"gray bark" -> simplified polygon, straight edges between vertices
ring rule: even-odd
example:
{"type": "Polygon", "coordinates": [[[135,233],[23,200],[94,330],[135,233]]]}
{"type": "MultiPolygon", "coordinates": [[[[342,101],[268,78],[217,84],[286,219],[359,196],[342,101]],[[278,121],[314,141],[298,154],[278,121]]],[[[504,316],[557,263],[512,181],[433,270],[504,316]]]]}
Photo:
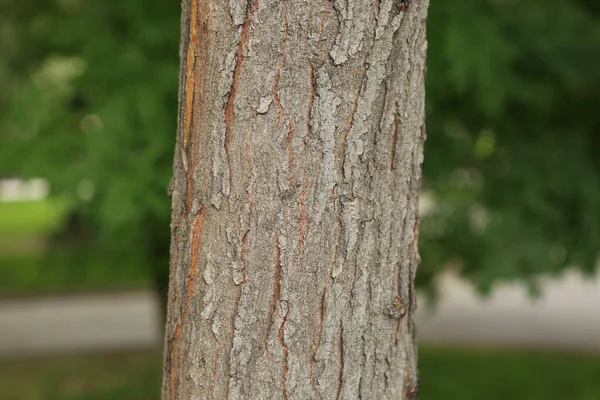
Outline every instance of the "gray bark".
{"type": "Polygon", "coordinates": [[[170,294],[165,343],[163,400],[200,399],[415,399],[418,395],[415,340],[413,279],[418,262],[418,204],[424,134],[425,19],[429,0],[338,0],[328,1],[254,0],[183,0],[179,121],[172,187],[172,227],[170,294]]]}

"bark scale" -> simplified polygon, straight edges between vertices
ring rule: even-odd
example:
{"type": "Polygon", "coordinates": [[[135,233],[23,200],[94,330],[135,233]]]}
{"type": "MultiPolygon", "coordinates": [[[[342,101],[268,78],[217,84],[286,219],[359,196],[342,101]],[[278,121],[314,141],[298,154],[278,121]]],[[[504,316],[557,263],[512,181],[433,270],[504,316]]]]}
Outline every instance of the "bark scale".
{"type": "Polygon", "coordinates": [[[425,26],[428,0],[335,0],[331,1],[253,0],[183,0],[182,21],[179,123],[172,184],[171,269],[165,345],[163,400],[204,399],[415,399],[418,395],[415,337],[413,280],[418,261],[418,203],[424,135],[425,26]]]}

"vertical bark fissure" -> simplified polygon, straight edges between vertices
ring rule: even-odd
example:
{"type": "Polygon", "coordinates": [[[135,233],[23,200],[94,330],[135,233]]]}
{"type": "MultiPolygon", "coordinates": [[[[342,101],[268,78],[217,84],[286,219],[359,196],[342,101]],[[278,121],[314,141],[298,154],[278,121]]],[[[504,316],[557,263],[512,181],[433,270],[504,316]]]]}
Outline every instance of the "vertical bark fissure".
{"type": "Polygon", "coordinates": [[[190,23],[187,50],[186,75],[185,80],[185,117],[183,146],[186,150],[188,141],[192,118],[193,110],[193,102],[195,82],[195,62],[196,56],[195,51],[198,44],[196,40],[197,18],[194,17],[197,15],[197,0],[192,0],[190,13],[192,16],[190,23]]]}
{"type": "Polygon", "coordinates": [[[225,109],[225,122],[224,151],[225,151],[229,180],[229,189],[228,198],[230,198],[232,189],[232,182],[230,149],[231,133],[235,119],[235,101],[239,84],[238,82],[242,67],[245,60],[244,51],[244,47],[247,43],[249,34],[249,29],[251,18],[257,6],[258,0],[254,0],[246,11],[246,15],[240,30],[240,38],[237,45],[235,66],[233,72],[231,87],[230,87],[225,109]]]}
{"type": "Polygon", "coordinates": [[[286,114],[281,102],[279,95],[279,85],[281,70],[284,66],[286,54],[288,37],[289,36],[288,29],[288,21],[287,16],[286,1],[284,0],[282,3],[283,29],[283,36],[281,46],[281,52],[278,63],[276,69],[273,88],[273,97],[275,101],[278,111],[277,126],[279,126],[281,121],[282,116],[286,114]]]}
{"type": "Polygon", "coordinates": [[[307,122],[306,127],[307,131],[307,135],[306,139],[310,138],[312,131],[312,115],[315,101],[316,93],[316,87],[315,72],[313,63],[309,61],[309,69],[310,73],[309,77],[310,81],[310,100],[307,109],[307,115],[306,120],[307,122]]]}
{"type": "Polygon", "coordinates": [[[181,367],[180,354],[180,350],[179,346],[183,328],[188,319],[190,303],[195,294],[198,277],[198,256],[200,248],[200,235],[205,216],[206,208],[202,207],[200,212],[195,216],[193,224],[192,238],[191,261],[187,278],[187,292],[186,296],[183,300],[183,313],[180,321],[176,323],[174,339],[172,340],[170,356],[171,361],[169,375],[170,388],[171,397],[175,398],[177,388],[176,381],[176,377],[177,369],[181,367]]]}
{"type": "Polygon", "coordinates": [[[340,324],[339,347],[339,364],[340,364],[339,368],[338,385],[336,399],[340,399],[342,388],[343,379],[344,363],[344,336],[343,317],[340,317],[340,324]]]}
{"type": "Polygon", "coordinates": [[[286,137],[286,147],[288,151],[289,163],[289,168],[291,177],[291,181],[292,187],[296,186],[295,180],[294,165],[294,157],[295,159],[292,143],[294,132],[294,123],[292,119],[289,119],[288,124],[289,122],[289,129],[288,133],[286,137]]]}
{"type": "Polygon", "coordinates": [[[315,339],[313,343],[313,349],[312,362],[313,360],[312,371],[316,363],[316,353],[319,341],[320,341],[323,325],[325,309],[325,302],[327,291],[327,280],[323,287],[320,301],[319,312],[319,323],[316,336],[315,334],[315,339]]]}
{"type": "Polygon", "coordinates": [[[289,350],[285,342],[285,331],[284,331],[287,318],[287,314],[283,318],[281,325],[278,332],[278,336],[283,352],[283,361],[281,377],[282,393],[284,399],[288,400],[287,389],[287,375],[289,370],[288,363],[288,358],[289,350]]]}
{"type": "Polygon", "coordinates": [[[299,213],[300,211],[299,220],[299,237],[297,255],[297,269],[299,273],[301,270],[301,257],[308,225],[308,218],[306,208],[306,192],[308,183],[304,168],[302,171],[302,189],[299,200],[299,213]]]}
{"type": "Polygon", "coordinates": [[[271,309],[268,328],[265,333],[265,348],[267,352],[267,356],[270,360],[270,356],[267,343],[269,336],[269,334],[272,330],[273,325],[276,323],[276,315],[277,307],[279,303],[281,295],[282,265],[281,267],[281,252],[279,235],[280,235],[278,230],[275,234],[275,267],[273,284],[271,304],[271,309]]]}
{"type": "Polygon", "coordinates": [[[218,339],[217,335],[215,335],[215,338],[217,342],[217,348],[214,362],[213,371],[212,389],[211,392],[212,398],[216,397],[215,396],[215,391],[217,387],[217,383],[219,378],[219,373],[218,369],[219,365],[220,354],[223,346],[218,339]]]}
{"type": "Polygon", "coordinates": [[[395,164],[396,150],[398,131],[398,118],[397,114],[394,114],[393,131],[392,144],[391,163],[390,167],[391,169],[395,169],[395,164]]]}

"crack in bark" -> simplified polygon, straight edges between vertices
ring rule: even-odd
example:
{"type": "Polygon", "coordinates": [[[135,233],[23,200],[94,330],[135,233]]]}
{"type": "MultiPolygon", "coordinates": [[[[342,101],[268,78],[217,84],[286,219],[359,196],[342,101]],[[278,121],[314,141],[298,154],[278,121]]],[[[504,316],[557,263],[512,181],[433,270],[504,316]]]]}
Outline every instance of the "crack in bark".
{"type": "Polygon", "coordinates": [[[419,220],[418,215],[415,219],[413,228],[413,232],[414,236],[412,245],[413,249],[413,258],[412,267],[409,268],[410,277],[409,288],[409,302],[408,307],[410,315],[412,316],[415,301],[413,293],[414,289],[414,279],[417,267],[420,262],[420,258],[418,248],[419,224],[419,220]]]}
{"type": "Polygon", "coordinates": [[[206,207],[202,205],[200,211],[196,216],[193,223],[192,250],[190,267],[187,279],[188,288],[186,297],[183,300],[183,312],[180,322],[176,324],[175,334],[172,340],[171,349],[171,358],[169,380],[169,387],[170,399],[175,399],[176,392],[175,381],[176,373],[180,363],[178,351],[179,349],[179,342],[182,332],[183,326],[187,321],[189,310],[189,304],[195,293],[195,288],[197,284],[198,276],[197,266],[200,243],[200,235],[206,211],[206,207]]]}
{"type": "Polygon", "coordinates": [[[294,163],[295,158],[294,153],[292,146],[292,142],[294,131],[294,124],[292,119],[289,119],[289,130],[286,139],[286,146],[288,150],[289,160],[289,168],[290,170],[292,187],[296,186],[295,182],[294,163]]]}
{"type": "MultiPolygon", "coordinates": [[[[366,362],[366,358],[365,345],[366,340],[364,334],[361,335],[362,347],[362,360],[361,365],[363,369],[366,362]]],[[[361,373],[359,379],[358,387],[359,389],[358,391],[359,399],[363,398],[362,394],[363,392],[363,382],[364,374],[361,373]]]]}
{"type": "Polygon", "coordinates": [[[343,351],[344,351],[343,320],[341,316],[340,318],[340,342],[339,346],[340,356],[340,367],[338,379],[338,387],[337,392],[336,399],[339,399],[341,394],[342,388],[343,379],[344,359],[343,351]]]}
{"type": "MultiPolygon", "coordinates": [[[[249,229],[244,235],[242,239],[242,248],[240,256],[243,268],[243,273],[244,279],[242,283],[242,285],[248,281],[247,270],[247,261],[248,243],[248,239],[249,229]]],[[[240,287],[241,289],[241,284],[240,287]]]]}
{"type": "Polygon", "coordinates": [[[289,350],[285,342],[284,334],[285,334],[284,330],[285,324],[287,320],[287,311],[284,316],[278,332],[278,337],[283,350],[283,364],[281,380],[283,397],[286,400],[288,399],[287,392],[287,374],[289,370],[288,361],[288,356],[289,350]]]}
{"type": "MultiPolygon", "coordinates": [[[[195,49],[197,45],[196,29],[197,23],[197,18],[191,18],[188,42],[186,69],[186,77],[185,88],[186,92],[185,97],[184,137],[183,144],[184,150],[187,146],[188,140],[192,117],[193,111],[193,102],[195,91],[195,49]]],[[[190,13],[194,16],[197,15],[197,0],[192,0],[190,13]]]]}
{"type": "Polygon", "coordinates": [[[321,17],[320,20],[319,30],[318,47],[318,55],[321,60],[323,56],[323,44],[322,46],[323,41],[322,36],[323,38],[324,21],[321,17]]]}
{"type": "Polygon", "coordinates": [[[273,315],[275,314],[277,302],[280,300],[281,290],[282,269],[281,264],[281,253],[279,235],[279,230],[276,233],[276,266],[274,286],[273,299],[273,315]]]}
{"type": "MultiPolygon", "coordinates": [[[[238,315],[243,290],[243,285],[246,281],[246,276],[244,270],[244,282],[240,285],[237,288],[236,298],[235,303],[234,309],[232,315],[232,329],[230,351],[233,353],[236,328],[235,327],[235,321],[238,315]]],[[[225,398],[227,399],[229,395],[229,389],[230,383],[229,385],[229,381],[226,386],[226,391],[225,398]]],[[[230,353],[228,370],[231,371],[231,353],[230,353]]],[[[244,237],[244,241],[247,236],[247,232],[244,237]]]]}
{"type": "Polygon", "coordinates": [[[227,163],[229,179],[230,183],[229,188],[228,198],[230,198],[233,189],[232,186],[231,163],[229,151],[229,146],[231,138],[231,130],[235,118],[234,103],[237,92],[238,81],[242,65],[245,61],[245,57],[243,53],[243,49],[248,40],[248,34],[251,17],[256,9],[258,0],[254,0],[250,11],[248,11],[245,19],[241,27],[240,38],[237,48],[236,57],[236,64],[234,68],[232,82],[227,101],[225,111],[225,126],[224,149],[227,163]]]}
{"type": "MultiPolygon", "coordinates": [[[[217,346],[218,346],[215,358],[213,370],[213,375],[212,389],[211,391],[213,399],[214,397],[217,383],[219,378],[218,369],[220,354],[223,345],[220,343],[218,339],[215,340],[217,340],[217,346]]],[[[215,338],[216,338],[216,334],[215,333],[215,338]]]]}
{"type": "Polygon", "coordinates": [[[307,133],[304,139],[304,144],[305,144],[303,152],[306,151],[307,140],[311,137],[312,129],[312,116],[313,110],[316,94],[316,84],[314,67],[313,63],[309,60],[309,67],[310,75],[309,80],[310,78],[311,95],[307,112],[307,133]]]}
{"type": "Polygon", "coordinates": [[[271,323],[266,333],[265,340],[265,349],[267,349],[267,356],[270,360],[270,353],[268,349],[267,343],[269,334],[275,322],[275,316],[277,308],[277,305],[280,299],[281,291],[281,277],[282,279],[281,254],[279,236],[279,231],[277,231],[275,237],[276,264],[272,298],[271,313],[270,319],[271,323]]]}
{"type": "MultiPolygon", "coordinates": [[[[420,263],[420,258],[418,246],[419,234],[419,221],[420,221],[418,213],[415,216],[414,226],[413,224],[412,260],[409,265],[409,300],[408,309],[411,320],[414,311],[415,311],[416,300],[414,296],[414,281],[417,269],[420,263]]],[[[418,177],[414,190],[415,191],[413,201],[417,210],[418,210],[418,199],[421,182],[418,177]]],[[[418,173],[420,173],[420,166],[417,165],[418,173]]]]}
{"type": "Polygon", "coordinates": [[[190,165],[186,172],[187,188],[187,212],[191,211],[193,206],[193,196],[194,190],[193,179],[192,173],[194,168],[195,162],[195,151],[193,147],[190,152],[191,156],[190,165]]]}
{"type": "MultiPolygon", "coordinates": [[[[322,334],[324,319],[327,289],[328,287],[328,281],[326,280],[322,291],[320,304],[319,321],[319,326],[317,332],[313,341],[313,352],[311,366],[310,374],[311,380],[317,363],[316,356],[322,334]]],[[[315,391],[315,396],[317,395],[316,386],[313,386],[313,390],[315,391]]]]}
{"type": "Polygon", "coordinates": [[[398,132],[398,117],[396,113],[394,113],[393,131],[392,140],[392,144],[391,163],[390,168],[395,170],[395,164],[396,148],[398,132]]]}
{"type": "Polygon", "coordinates": [[[192,251],[190,269],[187,280],[188,282],[188,293],[184,303],[184,311],[182,319],[182,323],[185,323],[189,312],[189,303],[195,294],[195,289],[198,279],[198,256],[200,248],[200,236],[202,225],[204,221],[206,210],[206,206],[201,206],[201,209],[194,219],[193,226],[194,224],[192,243],[192,251]]]}
{"type": "Polygon", "coordinates": [[[394,347],[397,347],[398,345],[398,336],[400,324],[400,319],[396,320],[394,332],[394,347]]]}
{"type": "Polygon", "coordinates": [[[182,101],[185,105],[183,111],[183,145],[180,149],[183,157],[182,161],[187,177],[187,198],[188,212],[194,211],[192,205],[194,186],[192,176],[195,169],[197,146],[191,146],[189,164],[187,158],[188,142],[194,143],[193,129],[198,123],[198,114],[193,111],[198,109],[203,96],[206,61],[205,52],[209,47],[208,38],[209,12],[206,0],[191,0],[189,12],[191,16],[187,41],[186,67],[185,82],[181,84],[185,89],[182,101]]]}
{"type": "Polygon", "coordinates": [[[277,126],[281,125],[280,124],[281,117],[285,112],[280,100],[278,90],[279,89],[280,73],[284,65],[286,52],[287,48],[287,42],[289,34],[288,31],[288,25],[286,3],[285,1],[282,2],[283,20],[283,25],[284,29],[282,42],[281,49],[281,54],[278,63],[274,80],[273,95],[278,109],[278,113],[277,126]]]}
{"type": "Polygon", "coordinates": [[[337,214],[337,223],[338,227],[337,234],[336,246],[334,250],[334,254],[329,266],[329,277],[333,276],[333,266],[337,261],[342,239],[343,221],[342,222],[343,207],[343,203],[339,200],[339,210],[337,214]]]}
{"type": "MultiPolygon", "coordinates": [[[[248,165],[250,168],[248,175],[248,179],[245,188],[246,195],[249,206],[249,224],[251,218],[253,207],[252,197],[250,191],[250,186],[252,185],[253,177],[253,166],[250,161],[249,148],[248,141],[246,137],[245,144],[245,159],[244,170],[246,173],[248,165]]],[[[250,132],[250,140],[252,140],[252,136],[255,128],[254,124],[256,121],[256,116],[254,119],[252,128],[250,132]]]]}
{"type": "Polygon", "coordinates": [[[281,301],[281,285],[282,273],[280,241],[279,236],[279,230],[276,233],[276,266],[273,298],[272,321],[275,322],[275,315],[278,305],[282,306],[283,319],[278,331],[278,338],[283,350],[283,359],[282,361],[283,365],[281,379],[283,398],[287,400],[287,374],[289,370],[288,359],[289,350],[285,342],[284,333],[285,323],[286,323],[289,310],[289,305],[287,301],[281,301]]]}
{"type": "Polygon", "coordinates": [[[359,91],[355,91],[354,94],[355,95],[353,104],[353,108],[349,118],[348,123],[344,130],[342,130],[341,135],[342,141],[345,145],[348,132],[350,131],[353,125],[354,117],[356,113],[357,109],[359,93],[359,91]]]}
{"type": "Polygon", "coordinates": [[[357,236],[355,249],[356,248],[354,256],[353,274],[350,293],[354,294],[355,287],[358,268],[358,261],[360,249],[363,237],[362,233],[360,236],[357,236]]]}
{"type": "MultiPolygon", "coordinates": [[[[344,160],[346,159],[347,147],[348,149],[347,142],[347,136],[350,130],[352,129],[355,115],[357,110],[359,94],[358,90],[354,92],[355,97],[354,98],[353,108],[349,118],[347,126],[343,129],[341,133],[342,145],[342,150],[341,161],[343,166],[344,160]]],[[[343,181],[343,168],[340,168],[339,174],[341,175],[340,181],[343,181]]]]}
{"type": "Polygon", "coordinates": [[[303,182],[302,189],[299,201],[300,214],[299,219],[299,239],[297,255],[297,259],[298,273],[301,269],[301,255],[305,239],[306,232],[308,223],[308,219],[306,211],[306,196],[307,178],[305,174],[305,170],[303,168],[302,173],[303,182]]]}

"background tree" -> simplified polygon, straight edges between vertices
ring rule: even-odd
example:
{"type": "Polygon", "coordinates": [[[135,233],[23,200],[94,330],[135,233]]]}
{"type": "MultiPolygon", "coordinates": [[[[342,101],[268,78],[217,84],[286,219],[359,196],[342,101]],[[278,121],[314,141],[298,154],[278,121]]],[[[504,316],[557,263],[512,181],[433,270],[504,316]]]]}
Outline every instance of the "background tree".
{"type": "Polygon", "coordinates": [[[600,37],[599,8],[597,2],[552,0],[515,2],[489,1],[444,2],[433,7],[430,14],[430,57],[428,61],[428,130],[431,134],[427,144],[428,162],[424,164],[425,186],[435,199],[435,210],[424,219],[422,249],[424,267],[419,272],[424,282],[449,261],[458,261],[463,274],[483,290],[488,290],[495,281],[517,279],[535,285],[535,278],[542,274],[556,274],[571,265],[592,273],[597,265],[600,219],[596,205],[600,204],[599,167],[597,156],[600,122],[594,110],[600,105],[600,71],[592,60],[600,60],[600,37]]]}
{"type": "Polygon", "coordinates": [[[3,91],[0,95],[2,119],[0,154],[0,172],[24,176],[43,176],[50,181],[52,194],[66,198],[71,208],[95,234],[91,240],[74,250],[81,257],[60,257],[59,263],[73,263],[73,271],[80,270],[88,263],[112,265],[115,274],[140,274],[139,269],[148,269],[165,297],[168,271],[169,211],[167,188],[172,172],[173,133],[176,122],[177,80],[177,57],[180,8],[176,2],[149,4],[139,1],[124,2],[36,1],[3,1],[1,34],[4,60],[0,61],[3,91]]]}

